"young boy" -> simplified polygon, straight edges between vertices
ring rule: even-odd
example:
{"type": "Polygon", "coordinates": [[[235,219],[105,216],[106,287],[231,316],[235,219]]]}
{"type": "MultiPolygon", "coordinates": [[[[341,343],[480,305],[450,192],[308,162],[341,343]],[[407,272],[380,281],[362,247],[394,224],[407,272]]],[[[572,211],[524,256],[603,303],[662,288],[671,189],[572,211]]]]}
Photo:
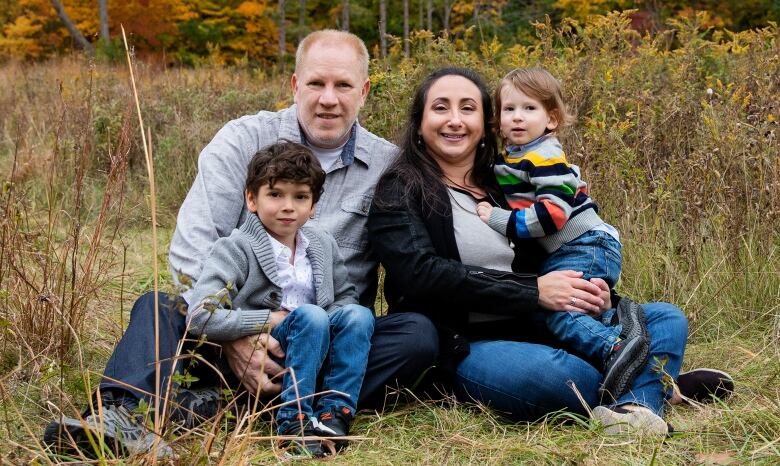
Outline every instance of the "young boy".
{"type": "MultiPolygon", "coordinates": [[[[581,179],[579,167],[569,164],[554,132],[573,120],[566,108],[558,81],[543,68],[517,68],[503,78],[495,92],[496,117],[499,121],[500,134],[506,144],[506,153],[497,157],[494,171],[512,211],[496,208],[484,202],[477,205],[477,212],[481,219],[499,232],[513,239],[536,238],[550,255],[542,267],[541,274],[556,270],[571,270],[583,272],[583,279],[603,278],[611,289],[618,280],[621,268],[621,247],[617,230],[599,217],[596,204],[588,195],[586,183],[581,179]]],[[[577,310],[577,298],[572,296],[564,312],[549,312],[547,325],[556,337],[580,353],[602,364],[604,377],[600,392],[605,401],[617,400],[628,390],[636,375],[645,364],[649,350],[649,342],[643,312],[639,306],[625,298],[620,301],[617,311],[620,326],[610,326],[577,310]]]]}
{"type": "MultiPolygon", "coordinates": [[[[191,335],[205,335],[210,341],[224,341],[267,332],[280,342],[283,351],[285,371],[276,419],[279,435],[287,437],[279,443],[288,456],[322,457],[333,453],[332,442],[313,437],[347,436],[366,368],[374,321],[373,312],[357,304],[356,290],[350,282],[335,240],[327,232],[304,225],[313,213],[324,182],[325,174],[309,149],[297,143],[281,142],[268,147],[257,153],[249,163],[245,194],[249,214],[244,224],[230,235],[217,241],[194,288],[188,318],[191,335]],[[333,390],[315,398],[314,392],[333,390]]],[[[342,438],[334,443],[341,448],[347,444],[342,438]]]]}

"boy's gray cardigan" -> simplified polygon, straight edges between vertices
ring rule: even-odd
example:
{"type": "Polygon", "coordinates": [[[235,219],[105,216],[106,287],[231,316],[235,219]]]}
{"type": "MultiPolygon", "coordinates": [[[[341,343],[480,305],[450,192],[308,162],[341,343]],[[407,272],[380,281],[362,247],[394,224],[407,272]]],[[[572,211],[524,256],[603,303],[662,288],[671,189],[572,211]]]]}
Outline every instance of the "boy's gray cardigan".
{"type": "MultiPolygon", "coordinates": [[[[278,277],[274,251],[266,231],[256,215],[247,215],[246,221],[228,237],[220,238],[216,243],[193,290],[187,318],[190,333],[196,336],[204,334],[212,341],[228,341],[263,332],[271,311],[280,310],[282,293],[278,277]]],[[[316,296],[316,305],[329,312],[345,305],[358,303],[356,289],[349,281],[347,271],[334,238],[329,234],[316,228],[305,226],[301,228],[309,243],[306,253],[311,264],[316,296]]]]}

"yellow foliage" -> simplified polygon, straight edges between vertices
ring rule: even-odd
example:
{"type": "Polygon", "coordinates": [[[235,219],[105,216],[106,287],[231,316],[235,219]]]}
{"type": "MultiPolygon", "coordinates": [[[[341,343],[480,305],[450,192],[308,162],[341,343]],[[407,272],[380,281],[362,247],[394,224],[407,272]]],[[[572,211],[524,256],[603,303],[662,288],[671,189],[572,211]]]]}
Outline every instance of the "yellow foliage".
{"type": "Polygon", "coordinates": [[[262,3],[251,1],[246,1],[241,4],[236,10],[237,14],[247,17],[256,17],[260,16],[264,14],[267,8],[264,2],[262,3]]]}
{"type": "Polygon", "coordinates": [[[0,36],[0,56],[5,56],[22,59],[31,58],[39,58],[44,50],[35,39],[35,36],[41,31],[42,27],[40,24],[34,24],[31,18],[23,17],[17,17],[15,22],[5,27],[3,31],[3,36],[0,36]]]}

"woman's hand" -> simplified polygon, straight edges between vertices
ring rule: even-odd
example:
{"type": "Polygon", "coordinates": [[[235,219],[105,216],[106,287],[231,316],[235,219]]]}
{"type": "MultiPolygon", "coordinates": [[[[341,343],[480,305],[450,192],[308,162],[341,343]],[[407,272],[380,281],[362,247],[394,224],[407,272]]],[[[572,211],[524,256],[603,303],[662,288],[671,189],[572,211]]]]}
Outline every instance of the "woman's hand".
{"type": "Polygon", "coordinates": [[[488,203],[483,201],[477,204],[476,208],[476,212],[479,217],[483,222],[488,223],[491,213],[494,207],[488,203]]]}
{"type": "Polygon", "coordinates": [[[549,310],[556,311],[569,311],[589,313],[601,313],[605,302],[602,288],[598,285],[581,278],[584,273],[572,271],[553,271],[537,278],[537,282],[539,293],[539,305],[549,310]]]}

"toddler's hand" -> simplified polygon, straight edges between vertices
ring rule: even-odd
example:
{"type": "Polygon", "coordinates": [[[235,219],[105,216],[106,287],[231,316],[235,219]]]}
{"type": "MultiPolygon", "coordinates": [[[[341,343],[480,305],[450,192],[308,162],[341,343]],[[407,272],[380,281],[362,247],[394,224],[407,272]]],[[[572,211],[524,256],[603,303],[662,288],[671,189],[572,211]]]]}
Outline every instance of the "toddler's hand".
{"type": "Polygon", "coordinates": [[[483,201],[477,204],[476,209],[477,214],[483,222],[488,223],[491,213],[494,207],[488,203],[483,201]]]}

